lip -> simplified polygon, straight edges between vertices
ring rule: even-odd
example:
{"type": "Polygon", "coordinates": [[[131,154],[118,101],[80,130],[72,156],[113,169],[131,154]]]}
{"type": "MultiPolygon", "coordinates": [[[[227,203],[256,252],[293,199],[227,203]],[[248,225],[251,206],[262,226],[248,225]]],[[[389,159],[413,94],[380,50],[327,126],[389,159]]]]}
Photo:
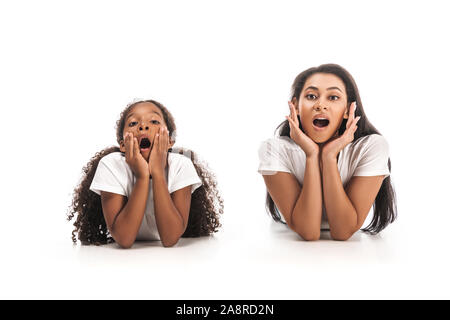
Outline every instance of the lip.
{"type": "Polygon", "coordinates": [[[328,116],[325,114],[318,114],[314,116],[312,120],[314,121],[314,120],[319,118],[326,119],[330,121],[329,116],[328,116]]]}
{"type": "Polygon", "coordinates": [[[330,120],[329,116],[328,116],[325,114],[318,114],[314,116],[312,120],[312,126],[314,130],[318,131],[322,131],[326,130],[329,126],[331,121],[330,120]],[[327,126],[323,127],[319,127],[313,124],[315,119],[326,119],[330,122],[329,123],[327,126]]]}

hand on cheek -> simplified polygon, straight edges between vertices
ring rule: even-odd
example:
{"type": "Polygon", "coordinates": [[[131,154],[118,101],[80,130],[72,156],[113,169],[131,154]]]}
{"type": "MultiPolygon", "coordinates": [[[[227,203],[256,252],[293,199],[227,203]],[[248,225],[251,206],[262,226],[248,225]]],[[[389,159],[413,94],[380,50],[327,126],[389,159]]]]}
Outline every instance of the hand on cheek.
{"type": "Polygon", "coordinates": [[[150,155],[149,160],[148,166],[150,175],[154,175],[163,174],[166,166],[167,158],[167,154],[169,146],[169,142],[168,131],[166,127],[161,126],[158,131],[155,135],[150,155]]]}
{"type": "Polygon", "coordinates": [[[360,117],[355,118],[356,102],[353,102],[350,107],[349,116],[347,121],[346,128],[345,132],[340,136],[338,136],[329,141],[323,146],[322,153],[322,159],[336,159],[339,152],[354,140],[354,134],[358,127],[357,124],[360,119],[360,117]]]}
{"type": "Polygon", "coordinates": [[[138,178],[148,178],[148,164],[143,157],[140,152],[139,147],[139,143],[136,137],[135,137],[130,133],[126,133],[124,137],[124,143],[125,155],[126,161],[129,166],[134,174],[138,178]]]}
{"type": "Polygon", "coordinates": [[[319,153],[319,146],[310,138],[306,134],[301,131],[299,122],[298,117],[297,111],[294,105],[289,100],[288,104],[290,109],[290,115],[285,117],[289,121],[290,133],[290,137],[305,153],[307,157],[316,157],[319,153]]]}

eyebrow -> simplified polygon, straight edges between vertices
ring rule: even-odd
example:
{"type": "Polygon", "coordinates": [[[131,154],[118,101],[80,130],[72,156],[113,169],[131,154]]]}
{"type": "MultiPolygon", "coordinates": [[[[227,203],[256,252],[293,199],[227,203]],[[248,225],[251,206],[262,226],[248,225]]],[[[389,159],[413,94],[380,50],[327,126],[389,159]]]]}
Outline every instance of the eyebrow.
{"type": "MultiPolygon", "coordinates": [[[[311,89],[319,91],[318,90],[318,88],[314,86],[309,86],[309,87],[304,90],[306,90],[311,89]]],[[[337,87],[330,87],[325,90],[328,90],[336,89],[339,90],[341,92],[342,92],[341,89],[340,89],[337,87]]]]}
{"type": "MultiPolygon", "coordinates": [[[[134,113],[130,113],[126,118],[125,120],[129,120],[127,119],[130,118],[133,114],[134,116],[134,113]]],[[[151,111],[151,112],[156,114],[162,118],[162,117],[159,113],[155,111],[151,111]]]]}

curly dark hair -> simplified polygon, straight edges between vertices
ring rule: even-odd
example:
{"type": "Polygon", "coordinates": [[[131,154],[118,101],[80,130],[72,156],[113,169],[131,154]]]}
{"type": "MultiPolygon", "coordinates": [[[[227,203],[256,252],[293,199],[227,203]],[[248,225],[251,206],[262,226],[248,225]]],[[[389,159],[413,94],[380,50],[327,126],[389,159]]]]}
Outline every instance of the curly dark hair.
{"type": "MultiPolygon", "coordinates": [[[[115,242],[107,228],[102,209],[101,197],[89,189],[99,163],[104,156],[114,152],[121,152],[119,147],[113,146],[96,153],[83,168],[83,175],[81,181],[74,191],[72,202],[67,217],[68,222],[77,215],[76,220],[73,224],[75,228],[72,232],[72,241],[76,244],[78,239],[83,244],[93,244],[97,245],[115,242]]],[[[219,214],[223,214],[223,201],[218,191],[215,175],[208,169],[207,164],[200,160],[192,150],[178,147],[167,150],[190,157],[203,184],[191,194],[191,203],[187,227],[182,237],[193,237],[208,236],[217,231],[221,225],[219,221],[219,214]]],[[[140,103],[151,103],[155,105],[161,110],[168,129],[170,138],[175,142],[176,128],[174,119],[170,112],[160,103],[154,100],[142,100],[129,104],[121,113],[119,119],[116,123],[116,137],[119,144],[123,139],[123,132],[127,115],[133,107],[140,103]]]]}

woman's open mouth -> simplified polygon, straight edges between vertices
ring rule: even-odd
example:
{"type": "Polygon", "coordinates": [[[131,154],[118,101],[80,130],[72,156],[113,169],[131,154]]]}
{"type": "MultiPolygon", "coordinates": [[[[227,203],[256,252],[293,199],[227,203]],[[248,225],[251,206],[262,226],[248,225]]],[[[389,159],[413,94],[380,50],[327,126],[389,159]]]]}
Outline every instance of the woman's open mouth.
{"type": "Polygon", "coordinates": [[[141,151],[146,151],[150,149],[151,144],[149,139],[147,138],[142,138],[139,145],[141,151]]]}
{"type": "Polygon", "coordinates": [[[323,130],[328,126],[330,121],[328,119],[322,118],[317,118],[313,120],[313,125],[314,129],[319,130],[323,130]]]}

